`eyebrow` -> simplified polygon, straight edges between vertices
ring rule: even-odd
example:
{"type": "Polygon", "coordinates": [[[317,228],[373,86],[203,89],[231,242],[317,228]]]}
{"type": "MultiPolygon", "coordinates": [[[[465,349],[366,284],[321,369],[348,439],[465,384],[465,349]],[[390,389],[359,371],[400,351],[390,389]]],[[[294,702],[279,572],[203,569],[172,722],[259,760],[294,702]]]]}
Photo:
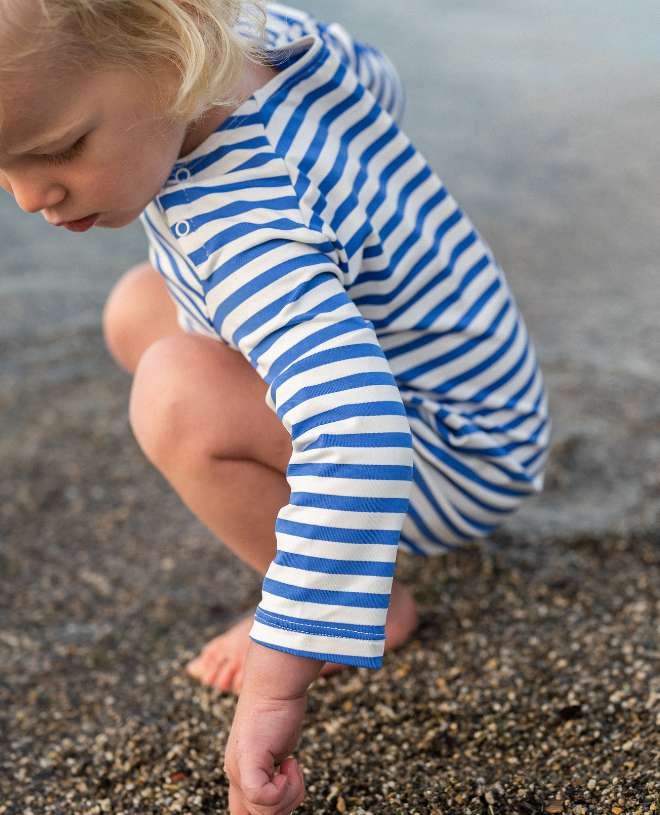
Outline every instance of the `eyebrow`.
{"type": "Polygon", "coordinates": [[[19,145],[15,148],[12,154],[16,155],[40,150],[46,149],[62,141],[71,137],[82,125],[82,121],[73,126],[59,132],[55,131],[54,135],[41,136],[38,141],[34,141],[19,145]]]}

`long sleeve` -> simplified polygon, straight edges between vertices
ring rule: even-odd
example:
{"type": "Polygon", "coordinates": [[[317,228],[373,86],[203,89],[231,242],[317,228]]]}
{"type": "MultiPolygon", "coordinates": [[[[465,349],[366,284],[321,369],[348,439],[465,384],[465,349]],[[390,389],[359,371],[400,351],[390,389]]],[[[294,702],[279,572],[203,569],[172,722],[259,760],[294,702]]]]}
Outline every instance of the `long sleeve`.
{"type": "Polygon", "coordinates": [[[293,450],[286,477],[291,488],[290,502],[278,513],[275,525],[277,553],[263,580],[263,592],[250,637],[265,646],[312,658],[374,668],[382,665],[384,630],[401,528],[408,505],[412,475],[412,443],[408,421],[396,384],[371,324],[362,317],[338,278],[339,271],[326,252],[333,247],[317,243],[323,237],[301,226],[296,232],[309,243],[274,237],[251,246],[242,244],[240,254],[218,260],[205,284],[208,312],[215,329],[233,348],[239,349],[269,386],[266,402],[276,412],[291,436],[293,450]]]}

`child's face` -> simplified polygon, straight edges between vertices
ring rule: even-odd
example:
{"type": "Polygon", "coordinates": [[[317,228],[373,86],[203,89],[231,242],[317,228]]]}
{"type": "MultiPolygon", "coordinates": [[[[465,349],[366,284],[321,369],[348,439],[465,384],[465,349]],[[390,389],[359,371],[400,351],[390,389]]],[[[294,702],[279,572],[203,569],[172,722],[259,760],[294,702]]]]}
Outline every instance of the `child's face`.
{"type": "Polygon", "coordinates": [[[11,82],[0,81],[3,117],[0,127],[0,184],[26,213],[40,212],[49,223],[56,224],[82,219],[98,212],[97,226],[118,228],[132,222],[161,188],[178,157],[193,149],[184,123],[156,115],[153,99],[155,89],[150,81],[128,70],[112,67],[93,74],[82,70],[65,81],[51,82],[47,71],[31,70],[22,73],[11,82]]]}

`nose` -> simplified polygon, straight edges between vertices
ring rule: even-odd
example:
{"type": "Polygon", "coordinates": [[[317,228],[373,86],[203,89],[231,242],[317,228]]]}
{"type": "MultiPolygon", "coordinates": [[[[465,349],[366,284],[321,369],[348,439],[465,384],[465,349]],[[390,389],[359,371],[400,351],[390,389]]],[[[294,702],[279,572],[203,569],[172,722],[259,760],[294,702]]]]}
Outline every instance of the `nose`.
{"type": "Polygon", "coordinates": [[[40,178],[32,174],[12,175],[5,172],[2,186],[14,197],[18,206],[27,213],[36,213],[42,210],[56,207],[66,196],[66,190],[62,185],[47,178],[40,178]]]}

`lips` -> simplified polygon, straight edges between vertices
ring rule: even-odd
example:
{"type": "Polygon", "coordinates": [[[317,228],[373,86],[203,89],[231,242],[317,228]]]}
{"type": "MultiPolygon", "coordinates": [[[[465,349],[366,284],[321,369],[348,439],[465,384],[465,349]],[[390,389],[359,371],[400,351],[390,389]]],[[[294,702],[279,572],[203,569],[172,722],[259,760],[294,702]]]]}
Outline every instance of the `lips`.
{"type": "Polygon", "coordinates": [[[99,213],[95,213],[84,218],[73,221],[60,223],[58,226],[62,226],[71,231],[80,232],[84,232],[91,228],[95,224],[99,217],[99,213]]]}

